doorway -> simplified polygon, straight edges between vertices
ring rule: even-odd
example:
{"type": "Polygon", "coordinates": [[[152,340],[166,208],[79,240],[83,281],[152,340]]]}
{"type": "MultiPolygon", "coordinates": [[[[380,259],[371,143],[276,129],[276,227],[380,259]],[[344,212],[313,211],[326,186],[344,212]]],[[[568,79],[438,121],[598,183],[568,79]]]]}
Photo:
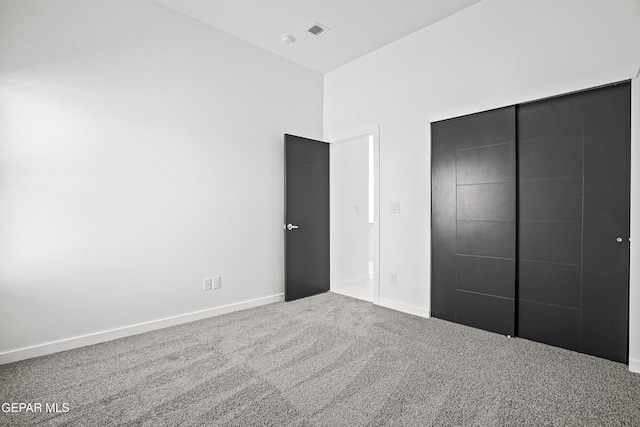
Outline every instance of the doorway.
{"type": "Polygon", "coordinates": [[[379,259],[379,235],[378,188],[377,183],[378,147],[377,134],[370,133],[334,140],[330,145],[330,174],[331,282],[330,291],[362,300],[376,302],[379,291],[378,271],[379,259]]]}

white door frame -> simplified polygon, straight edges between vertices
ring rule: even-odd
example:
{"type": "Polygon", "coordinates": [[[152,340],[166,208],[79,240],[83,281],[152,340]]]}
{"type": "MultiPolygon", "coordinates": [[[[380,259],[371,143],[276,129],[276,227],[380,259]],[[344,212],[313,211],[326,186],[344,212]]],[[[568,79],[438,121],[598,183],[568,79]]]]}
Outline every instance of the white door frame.
{"type": "MultiPolygon", "coordinates": [[[[349,131],[326,135],[324,140],[332,144],[342,143],[371,136],[373,141],[374,167],[374,206],[373,243],[373,287],[372,302],[379,305],[380,295],[380,224],[381,219],[380,214],[380,150],[379,125],[373,125],[349,131]]],[[[334,232],[332,224],[330,227],[330,241],[331,253],[335,253],[333,249],[334,241],[333,234],[334,232]]],[[[333,151],[330,146],[330,177],[332,173],[332,167],[333,151]]],[[[331,277],[330,289],[333,290],[333,273],[331,277]]]]}

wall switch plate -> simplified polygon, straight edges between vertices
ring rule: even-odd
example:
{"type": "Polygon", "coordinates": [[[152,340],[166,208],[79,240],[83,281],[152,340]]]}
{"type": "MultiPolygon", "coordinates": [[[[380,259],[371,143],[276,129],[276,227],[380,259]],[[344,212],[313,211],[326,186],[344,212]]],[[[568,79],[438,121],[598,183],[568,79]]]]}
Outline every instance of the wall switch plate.
{"type": "Polygon", "coordinates": [[[390,276],[390,284],[397,284],[397,273],[391,273],[390,276]]]}
{"type": "Polygon", "coordinates": [[[393,202],[391,203],[390,204],[390,213],[400,213],[400,202],[393,202]]]}
{"type": "Polygon", "coordinates": [[[212,290],[212,279],[210,278],[205,278],[204,281],[204,289],[205,291],[210,290],[212,290]]]}
{"type": "Polygon", "coordinates": [[[217,276],[213,277],[213,289],[220,289],[221,287],[221,276],[217,276]]]}

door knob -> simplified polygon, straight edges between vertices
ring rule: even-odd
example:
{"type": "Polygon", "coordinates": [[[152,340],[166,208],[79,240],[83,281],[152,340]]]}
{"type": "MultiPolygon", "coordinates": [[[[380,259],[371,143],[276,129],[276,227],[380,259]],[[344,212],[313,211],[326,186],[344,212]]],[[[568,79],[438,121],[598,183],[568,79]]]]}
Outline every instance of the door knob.
{"type": "Polygon", "coordinates": [[[286,225],[285,228],[290,231],[293,229],[297,229],[300,227],[296,225],[293,225],[290,223],[286,225]]]}
{"type": "Polygon", "coordinates": [[[620,237],[619,237],[615,240],[619,243],[623,241],[624,240],[620,237]]]}

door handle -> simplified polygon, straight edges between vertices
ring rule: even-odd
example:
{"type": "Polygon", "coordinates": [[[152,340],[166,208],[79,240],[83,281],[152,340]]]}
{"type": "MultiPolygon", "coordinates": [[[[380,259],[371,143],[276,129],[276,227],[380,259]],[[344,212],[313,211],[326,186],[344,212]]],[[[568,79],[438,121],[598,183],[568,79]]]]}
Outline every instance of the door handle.
{"type": "Polygon", "coordinates": [[[619,243],[620,243],[624,240],[620,237],[619,237],[615,240],[619,243]]]}
{"type": "Polygon", "coordinates": [[[285,225],[285,228],[290,231],[293,229],[297,229],[300,227],[296,225],[292,225],[290,222],[289,224],[285,225]]]}

